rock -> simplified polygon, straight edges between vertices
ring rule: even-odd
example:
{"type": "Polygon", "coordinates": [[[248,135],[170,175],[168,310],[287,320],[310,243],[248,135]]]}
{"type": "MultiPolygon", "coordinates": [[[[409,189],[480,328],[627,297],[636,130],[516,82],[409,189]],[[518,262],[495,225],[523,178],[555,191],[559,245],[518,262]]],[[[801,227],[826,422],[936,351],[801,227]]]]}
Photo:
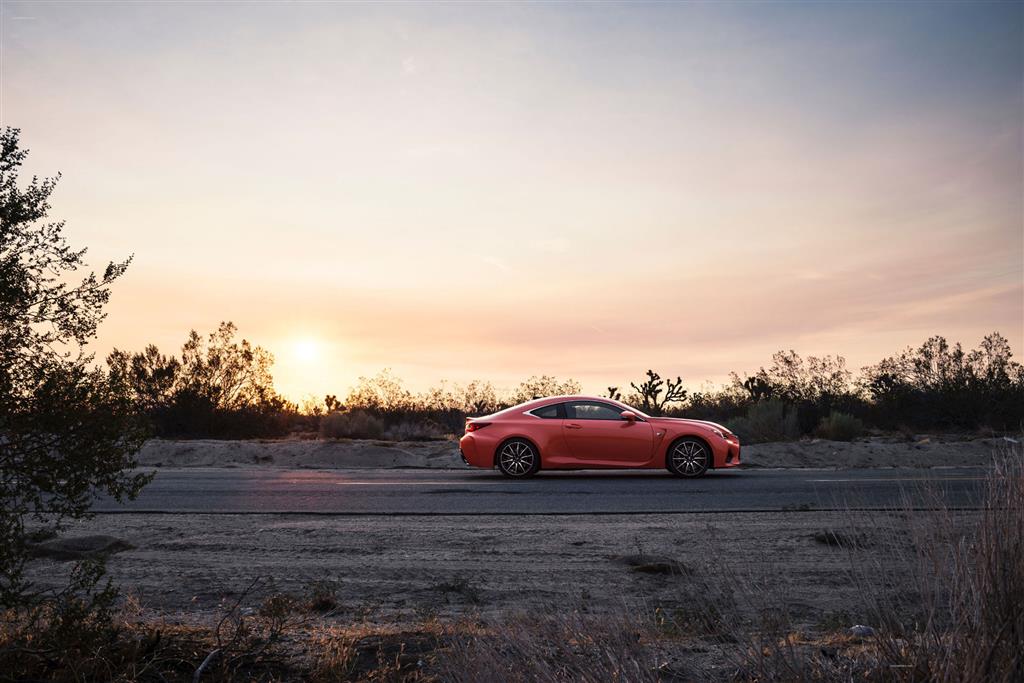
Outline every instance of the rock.
{"type": "Polygon", "coordinates": [[[864,625],[855,625],[849,629],[850,635],[857,637],[870,637],[875,635],[875,631],[872,627],[864,625]]]}
{"type": "Polygon", "coordinates": [[[633,571],[650,574],[658,574],[681,575],[690,573],[690,569],[678,561],[666,557],[643,555],[629,555],[612,558],[615,562],[629,566],[633,571]]]}
{"type": "Polygon", "coordinates": [[[813,537],[816,542],[825,545],[836,547],[853,548],[864,547],[868,545],[865,539],[860,535],[856,535],[830,530],[814,533],[813,537]]]}
{"type": "Polygon", "coordinates": [[[126,550],[135,549],[133,545],[121,539],[105,535],[92,535],[86,536],[57,539],[30,546],[30,552],[33,557],[48,558],[60,561],[69,561],[103,557],[126,550]]]}

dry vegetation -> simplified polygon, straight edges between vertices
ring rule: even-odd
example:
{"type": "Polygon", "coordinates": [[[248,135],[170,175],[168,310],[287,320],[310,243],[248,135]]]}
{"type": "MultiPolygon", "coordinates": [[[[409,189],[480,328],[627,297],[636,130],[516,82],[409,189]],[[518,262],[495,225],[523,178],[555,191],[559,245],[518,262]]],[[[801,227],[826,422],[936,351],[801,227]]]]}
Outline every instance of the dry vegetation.
{"type": "MultiPolygon", "coordinates": [[[[1010,345],[999,333],[987,335],[977,349],[966,350],[937,336],[853,374],[842,357],[802,357],[792,351],[776,352],[769,366],[743,378],[734,372],[728,384],[687,391],[681,378],[664,378],[650,369],[643,381],[631,382],[625,393],[608,386],[607,395],[634,405],[651,414],[688,417],[725,423],[747,443],[790,440],[809,434],[846,442],[872,430],[1016,432],[1024,421],[1024,366],[1013,360],[1010,345]]],[[[263,438],[299,433],[326,438],[367,438],[397,440],[430,440],[461,432],[466,416],[488,414],[535,397],[581,393],[580,383],[544,375],[531,377],[507,392],[479,379],[462,385],[445,382],[415,394],[387,369],[372,377],[362,377],[341,400],[333,394],[296,405],[276,394],[271,374],[271,354],[244,339],[237,341],[235,326],[224,323],[205,339],[192,331],[179,357],[163,355],[154,345],[137,354],[116,350],[107,358],[111,378],[147,420],[154,435],[166,438],[263,438]]]]}

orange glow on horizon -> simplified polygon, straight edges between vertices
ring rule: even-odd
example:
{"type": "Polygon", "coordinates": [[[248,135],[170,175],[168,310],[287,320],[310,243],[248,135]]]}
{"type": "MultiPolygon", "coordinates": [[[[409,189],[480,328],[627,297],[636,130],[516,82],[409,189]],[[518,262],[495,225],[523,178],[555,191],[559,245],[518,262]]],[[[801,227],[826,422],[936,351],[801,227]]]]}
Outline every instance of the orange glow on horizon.
{"type": "Polygon", "coordinates": [[[223,319],[275,355],[274,384],[289,399],[345,393],[359,377],[390,367],[414,392],[447,381],[489,380],[502,390],[538,373],[578,379],[590,394],[640,378],[648,367],[697,385],[756,369],[781,348],[807,355],[844,355],[853,371],[938,334],[972,347],[997,330],[1024,356],[1024,118],[1021,5],[838,4],[809,9],[798,4],[525,5],[189,4],[2,3],[2,124],[18,126],[31,153],[25,174],[62,175],[50,211],[94,266],[135,254],[127,275],[117,283],[94,349],[100,359],[113,347],[140,351],[149,342],[177,354],[190,328],[207,334],[223,319]]]}

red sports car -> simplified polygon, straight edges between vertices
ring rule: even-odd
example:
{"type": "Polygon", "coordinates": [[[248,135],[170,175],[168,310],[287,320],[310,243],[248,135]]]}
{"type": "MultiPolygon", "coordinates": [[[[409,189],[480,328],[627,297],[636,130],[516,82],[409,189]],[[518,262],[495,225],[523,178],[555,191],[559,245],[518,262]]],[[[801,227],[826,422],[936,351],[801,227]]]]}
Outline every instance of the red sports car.
{"type": "Polygon", "coordinates": [[[460,441],[460,452],[467,465],[484,468],[498,467],[505,476],[516,478],[528,477],[543,469],[631,468],[666,469],[680,477],[700,477],[709,469],[734,467],[740,464],[740,440],[723,426],[707,421],[649,416],[627,405],[611,399],[581,396],[560,396],[533,400],[484,417],[467,418],[465,434],[460,441]]]}

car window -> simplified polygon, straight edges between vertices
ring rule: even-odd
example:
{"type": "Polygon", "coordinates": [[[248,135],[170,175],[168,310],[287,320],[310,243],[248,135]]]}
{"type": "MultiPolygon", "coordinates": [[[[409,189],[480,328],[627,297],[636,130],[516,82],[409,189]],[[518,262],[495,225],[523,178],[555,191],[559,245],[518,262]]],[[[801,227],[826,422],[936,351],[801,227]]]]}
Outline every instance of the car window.
{"type": "Polygon", "coordinates": [[[532,414],[538,417],[546,419],[556,419],[560,418],[562,413],[561,408],[561,404],[554,404],[533,410],[532,414]]]}
{"type": "Polygon", "coordinates": [[[584,420],[622,420],[621,411],[618,407],[609,404],[598,402],[573,402],[568,405],[567,415],[569,419],[584,420]]]}

